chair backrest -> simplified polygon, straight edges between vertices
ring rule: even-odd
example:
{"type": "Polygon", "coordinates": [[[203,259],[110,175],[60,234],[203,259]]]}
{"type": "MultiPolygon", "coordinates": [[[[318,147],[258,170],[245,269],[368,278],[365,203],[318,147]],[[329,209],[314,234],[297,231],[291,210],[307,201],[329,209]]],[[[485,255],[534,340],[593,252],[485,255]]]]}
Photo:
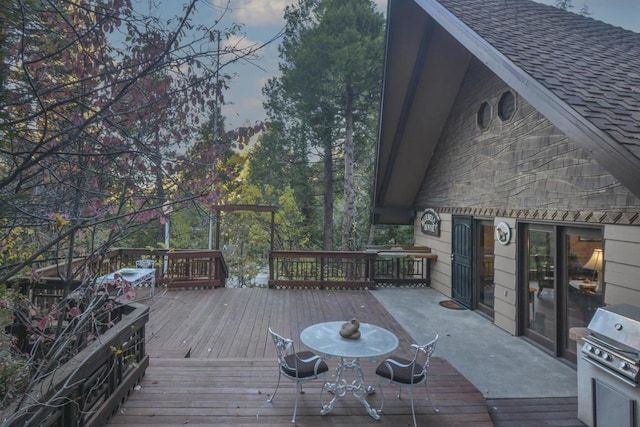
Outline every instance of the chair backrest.
{"type": "Polygon", "coordinates": [[[536,278],[540,286],[548,287],[553,283],[551,278],[551,274],[544,261],[543,262],[538,254],[534,256],[536,267],[536,278]]]}
{"type": "Polygon", "coordinates": [[[279,366],[289,369],[295,369],[295,366],[289,366],[286,360],[286,356],[294,353],[294,343],[292,339],[285,338],[271,330],[269,327],[269,333],[273,339],[276,350],[279,366]]]}
{"type": "Polygon", "coordinates": [[[426,344],[422,345],[415,344],[411,344],[411,347],[414,353],[413,359],[413,363],[414,369],[416,365],[415,361],[422,366],[422,372],[412,372],[413,377],[424,375],[426,378],[430,365],[430,360],[432,355],[435,350],[437,341],[440,335],[436,335],[434,339],[426,344]]]}
{"type": "Polygon", "coordinates": [[[136,268],[153,268],[154,266],[154,261],[152,260],[142,259],[144,260],[136,260],[135,265],[136,263],[136,268]]]}

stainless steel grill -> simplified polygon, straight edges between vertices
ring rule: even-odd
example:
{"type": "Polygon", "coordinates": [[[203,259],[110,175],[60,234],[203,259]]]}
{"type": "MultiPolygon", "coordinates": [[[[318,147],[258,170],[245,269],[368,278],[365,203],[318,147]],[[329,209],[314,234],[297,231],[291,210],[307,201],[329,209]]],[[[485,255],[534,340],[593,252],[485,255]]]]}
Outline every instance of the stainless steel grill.
{"type": "Polygon", "coordinates": [[[636,387],[640,381],[640,308],[626,304],[599,307],[588,326],[590,334],[584,337],[584,344],[582,348],[582,357],[588,362],[608,372],[626,383],[636,387]]]}

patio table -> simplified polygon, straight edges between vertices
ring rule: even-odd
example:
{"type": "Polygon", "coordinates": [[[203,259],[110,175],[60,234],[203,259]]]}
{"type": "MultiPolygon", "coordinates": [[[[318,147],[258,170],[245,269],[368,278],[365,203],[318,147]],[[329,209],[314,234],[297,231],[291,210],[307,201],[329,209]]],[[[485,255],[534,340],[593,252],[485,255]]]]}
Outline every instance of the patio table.
{"type": "Polygon", "coordinates": [[[333,409],[337,400],[343,397],[349,392],[363,404],[370,416],[379,421],[380,417],[376,410],[370,406],[366,399],[366,395],[373,393],[374,389],[370,386],[366,386],[360,363],[360,359],[370,359],[374,361],[379,357],[394,351],[397,347],[399,342],[397,337],[391,332],[383,328],[371,324],[361,323],[359,329],[361,335],[359,339],[353,339],[343,338],[339,333],[344,321],[330,321],[316,324],[303,329],[300,338],[303,344],[325,357],[339,357],[339,362],[336,373],[335,383],[328,383],[324,388],[333,393],[333,397],[329,403],[322,408],[321,414],[325,415],[333,409]],[[350,369],[355,373],[356,379],[350,382],[343,378],[345,369],[350,369]]]}
{"type": "Polygon", "coordinates": [[[117,273],[123,280],[124,280],[130,283],[134,287],[142,286],[149,283],[150,289],[150,295],[153,296],[155,291],[155,276],[156,272],[155,268],[123,268],[116,271],[97,278],[95,283],[101,284],[110,282],[114,280],[117,273]]]}

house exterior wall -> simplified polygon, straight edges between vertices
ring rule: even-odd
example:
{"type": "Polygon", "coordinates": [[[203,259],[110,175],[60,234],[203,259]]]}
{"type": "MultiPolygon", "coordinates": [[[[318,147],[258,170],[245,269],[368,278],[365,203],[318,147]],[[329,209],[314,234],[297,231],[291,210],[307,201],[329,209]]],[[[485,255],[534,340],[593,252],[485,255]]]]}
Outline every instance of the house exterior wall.
{"type": "Polygon", "coordinates": [[[594,211],[639,212],[640,200],[627,191],[616,179],[590,158],[589,154],[563,134],[521,97],[516,94],[516,109],[512,118],[504,122],[496,114],[499,99],[509,87],[475,59],[469,68],[440,139],[417,199],[417,206],[500,208],[523,209],[545,209],[579,211],[586,209],[594,211]],[[477,110],[485,100],[492,107],[491,120],[484,131],[477,124],[477,110]]]}
{"type": "Polygon", "coordinates": [[[494,226],[503,221],[507,223],[511,230],[511,243],[508,245],[495,244],[494,274],[495,292],[495,306],[494,323],[503,329],[515,335],[517,322],[516,315],[516,298],[517,294],[516,283],[516,254],[517,242],[516,221],[512,218],[501,218],[499,217],[494,219],[494,226]]]}
{"type": "Polygon", "coordinates": [[[640,306],[640,227],[608,225],[604,230],[605,248],[604,252],[605,268],[604,280],[606,284],[606,304],[613,304],[625,303],[640,306]]]}
{"type": "Polygon", "coordinates": [[[496,244],[494,269],[495,287],[495,324],[513,334],[517,328],[517,222],[522,220],[566,224],[589,224],[603,227],[605,260],[606,304],[622,302],[640,305],[640,232],[640,201],[597,163],[577,144],[566,136],[515,92],[516,108],[512,118],[502,121],[497,113],[500,96],[511,89],[476,59],[470,65],[415,202],[416,212],[429,208],[435,209],[441,217],[441,236],[437,237],[422,235],[419,218],[415,225],[415,244],[429,246],[439,256],[432,271],[432,286],[447,295],[451,295],[451,225],[453,215],[470,215],[480,219],[493,219],[494,224],[503,221],[511,226],[512,236],[510,245],[496,244]],[[491,107],[491,118],[485,130],[478,125],[478,109],[484,101],[491,107]]]}
{"type": "Polygon", "coordinates": [[[438,255],[437,262],[432,263],[430,274],[431,283],[431,287],[446,295],[451,295],[451,263],[450,259],[451,253],[451,244],[452,214],[440,214],[441,223],[440,224],[440,237],[434,237],[425,235],[420,232],[420,219],[417,217],[414,230],[417,230],[415,234],[415,244],[418,246],[426,246],[430,248],[432,252],[438,255]]]}

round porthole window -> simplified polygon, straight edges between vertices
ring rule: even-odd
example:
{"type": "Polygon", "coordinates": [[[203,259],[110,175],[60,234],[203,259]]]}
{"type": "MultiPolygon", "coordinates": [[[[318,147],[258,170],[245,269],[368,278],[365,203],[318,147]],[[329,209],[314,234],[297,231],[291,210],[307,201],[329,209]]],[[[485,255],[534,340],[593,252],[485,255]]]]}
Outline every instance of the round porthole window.
{"type": "Polygon", "coordinates": [[[477,122],[478,126],[482,129],[486,129],[488,127],[491,117],[491,105],[487,102],[483,102],[480,106],[477,115],[477,122]]]}
{"type": "Polygon", "coordinates": [[[506,91],[501,97],[498,104],[498,115],[502,121],[508,120],[512,117],[515,110],[515,97],[511,91],[506,91]]]}

